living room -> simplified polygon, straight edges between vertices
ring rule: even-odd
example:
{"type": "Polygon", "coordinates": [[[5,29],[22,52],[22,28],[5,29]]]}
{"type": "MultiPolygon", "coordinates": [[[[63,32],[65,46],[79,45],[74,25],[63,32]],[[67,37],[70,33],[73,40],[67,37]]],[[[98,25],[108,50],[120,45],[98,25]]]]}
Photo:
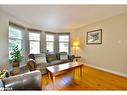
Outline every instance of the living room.
{"type": "MultiPolygon", "coordinates": [[[[127,45],[126,40],[127,40],[126,36],[127,32],[126,24],[127,20],[127,5],[19,5],[21,6],[13,5],[0,5],[0,41],[0,58],[1,62],[0,67],[0,71],[5,70],[9,73],[9,77],[5,78],[1,78],[2,81],[9,83],[9,85],[17,79],[19,83],[19,81],[27,79],[27,76],[31,75],[30,76],[27,82],[17,84],[12,86],[10,90],[39,90],[36,87],[43,91],[46,90],[127,90],[127,73],[126,68],[127,58],[126,51],[127,45]],[[11,59],[11,52],[13,52],[13,45],[18,45],[18,48],[21,49],[21,54],[23,58],[19,65],[19,67],[14,69],[10,63],[8,59],[11,59]],[[37,82],[31,82],[30,78],[35,80],[37,82]],[[29,62],[35,65],[29,66],[29,62]],[[60,73],[61,67],[64,72],[60,73]],[[16,79],[13,81],[8,80],[14,78],[16,79]],[[24,88],[26,83],[27,89],[24,88]],[[31,88],[34,84],[35,88],[31,88]],[[57,77],[55,76],[60,75],[57,77]]],[[[4,86],[8,91],[8,84],[4,86]]]]}

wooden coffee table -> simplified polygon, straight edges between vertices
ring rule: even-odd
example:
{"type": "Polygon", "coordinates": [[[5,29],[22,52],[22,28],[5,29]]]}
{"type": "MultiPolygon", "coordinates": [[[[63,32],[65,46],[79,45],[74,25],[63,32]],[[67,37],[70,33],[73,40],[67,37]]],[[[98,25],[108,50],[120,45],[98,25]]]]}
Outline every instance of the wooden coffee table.
{"type": "Polygon", "coordinates": [[[49,78],[53,80],[53,83],[55,83],[55,80],[56,76],[63,74],[64,74],[77,68],[80,68],[80,77],[82,77],[82,71],[83,63],[78,62],[76,61],[77,62],[72,62],[61,64],[50,66],[46,67],[46,68],[48,71],[49,78]]]}

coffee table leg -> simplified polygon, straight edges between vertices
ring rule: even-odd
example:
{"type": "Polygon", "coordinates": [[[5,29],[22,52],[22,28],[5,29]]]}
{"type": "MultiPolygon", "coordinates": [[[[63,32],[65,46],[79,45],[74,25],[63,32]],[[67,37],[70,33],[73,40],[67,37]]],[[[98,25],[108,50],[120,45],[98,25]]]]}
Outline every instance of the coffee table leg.
{"type": "Polygon", "coordinates": [[[55,83],[55,76],[53,76],[53,83],[55,83]]]}
{"type": "Polygon", "coordinates": [[[53,89],[55,89],[55,76],[53,76],[53,89]]]}
{"type": "Polygon", "coordinates": [[[48,73],[49,81],[51,78],[50,72],[49,71],[48,73]]]}

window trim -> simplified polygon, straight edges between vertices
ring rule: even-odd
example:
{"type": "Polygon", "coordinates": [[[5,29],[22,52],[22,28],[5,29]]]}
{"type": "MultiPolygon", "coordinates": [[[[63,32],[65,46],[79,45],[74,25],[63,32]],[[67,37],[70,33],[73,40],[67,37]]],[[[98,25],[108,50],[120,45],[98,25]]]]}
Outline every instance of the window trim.
{"type": "Polygon", "coordinates": [[[12,23],[14,22],[9,21],[9,26],[10,26],[20,29],[24,30],[26,28],[23,26],[18,24],[12,23]]]}

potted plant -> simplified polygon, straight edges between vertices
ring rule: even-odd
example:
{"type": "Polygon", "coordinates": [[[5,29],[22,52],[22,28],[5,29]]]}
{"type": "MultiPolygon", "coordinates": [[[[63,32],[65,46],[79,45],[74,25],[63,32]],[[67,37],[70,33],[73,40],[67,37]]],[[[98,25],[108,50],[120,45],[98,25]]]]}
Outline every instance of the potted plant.
{"type": "Polygon", "coordinates": [[[18,45],[15,45],[12,52],[10,53],[11,57],[9,60],[13,67],[19,67],[20,62],[24,59],[23,58],[21,51],[23,50],[21,49],[20,48],[19,50],[18,45]]]}

